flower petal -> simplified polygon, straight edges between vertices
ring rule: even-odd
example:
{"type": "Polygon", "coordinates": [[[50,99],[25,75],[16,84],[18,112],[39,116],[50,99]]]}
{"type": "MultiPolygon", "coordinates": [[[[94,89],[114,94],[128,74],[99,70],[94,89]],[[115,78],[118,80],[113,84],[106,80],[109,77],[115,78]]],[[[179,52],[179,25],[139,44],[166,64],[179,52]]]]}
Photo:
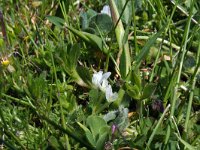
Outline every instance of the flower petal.
{"type": "Polygon", "coordinates": [[[106,98],[108,102],[113,102],[117,99],[118,95],[119,94],[115,92],[114,94],[112,91],[111,85],[108,85],[106,89],[106,93],[104,94],[106,94],[106,98]]]}
{"type": "Polygon", "coordinates": [[[109,85],[107,80],[105,78],[102,82],[101,87],[100,85],[100,90],[104,92],[106,92],[106,89],[108,86],[109,85]]]}
{"type": "Polygon", "coordinates": [[[109,102],[114,102],[118,97],[118,93],[116,92],[114,92],[108,101],[109,102]]]}
{"type": "Polygon", "coordinates": [[[109,5],[105,5],[101,11],[101,13],[107,14],[107,15],[111,16],[111,13],[109,5]]]}
{"type": "Polygon", "coordinates": [[[103,74],[101,79],[100,84],[104,81],[102,80],[107,80],[111,74],[111,72],[107,72],[103,74]]]}
{"type": "Polygon", "coordinates": [[[99,87],[101,83],[100,83],[102,79],[102,76],[103,72],[101,71],[98,72],[93,74],[92,81],[93,84],[97,87],[99,87]]]}

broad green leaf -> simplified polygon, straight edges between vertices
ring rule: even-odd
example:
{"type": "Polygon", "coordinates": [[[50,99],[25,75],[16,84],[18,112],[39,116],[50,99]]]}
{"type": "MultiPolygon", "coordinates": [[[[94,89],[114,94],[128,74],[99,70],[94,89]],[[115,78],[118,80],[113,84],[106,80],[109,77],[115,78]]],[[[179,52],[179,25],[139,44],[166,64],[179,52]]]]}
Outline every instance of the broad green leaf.
{"type": "Polygon", "coordinates": [[[108,142],[109,133],[111,132],[111,128],[109,126],[105,126],[101,128],[99,134],[96,144],[96,146],[97,150],[101,150],[104,149],[105,143],[107,140],[108,142]]]}
{"type": "Polygon", "coordinates": [[[102,118],[98,116],[92,115],[88,117],[86,123],[87,125],[90,129],[94,137],[97,138],[97,136],[100,132],[101,128],[106,127],[104,126],[108,126],[107,125],[106,121],[102,118]]]}
{"type": "Polygon", "coordinates": [[[107,50],[106,45],[104,45],[103,41],[99,36],[92,34],[84,32],[82,33],[88,38],[90,43],[95,46],[98,46],[99,49],[106,54],[108,54],[108,48],[107,50]]]}
{"type": "Polygon", "coordinates": [[[116,115],[117,111],[110,111],[105,115],[104,115],[103,119],[107,122],[108,122],[115,119],[116,117],[116,115]]]}
{"type": "Polygon", "coordinates": [[[108,51],[106,47],[103,43],[102,39],[96,35],[85,32],[80,31],[75,29],[75,28],[68,26],[65,25],[65,26],[64,25],[65,23],[64,19],[58,18],[60,17],[51,16],[47,16],[47,19],[51,22],[59,27],[65,27],[71,31],[72,33],[79,37],[86,42],[87,42],[93,45],[93,46],[97,46],[100,50],[107,54],[108,52],[108,51]]]}
{"type": "Polygon", "coordinates": [[[88,28],[89,24],[86,12],[81,12],[80,14],[80,18],[81,26],[82,30],[84,30],[88,28]]]}
{"type": "Polygon", "coordinates": [[[82,30],[84,30],[88,29],[89,25],[89,22],[92,17],[98,14],[96,13],[98,12],[93,11],[95,10],[90,9],[89,8],[87,12],[81,12],[80,14],[81,24],[82,30]]]}
{"type": "Polygon", "coordinates": [[[51,135],[48,139],[48,142],[51,147],[56,150],[62,149],[61,148],[61,147],[56,137],[52,136],[51,135]]]}
{"type": "Polygon", "coordinates": [[[73,69],[76,68],[78,57],[79,59],[80,53],[80,45],[78,44],[74,44],[72,47],[67,49],[67,55],[68,53],[67,58],[69,61],[68,67],[69,65],[70,67],[69,68],[73,69]]]}
{"type": "Polygon", "coordinates": [[[93,17],[97,15],[97,12],[92,9],[88,9],[88,11],[86,12],[88,20],[89,20],[93,17]]]}
{"type": "Polygon", "coordinates": [[[129,83],[125,83],[126,91],[130,97],[131,97],[136,100],[140,100],[141,98],[141,92],[138,86],[137,85],[133,85],[129,83]]]}
{"type": "Polygon", "coordinates": [[[61,28],[62,28],[65,22],[65,20],[61,18],[54,16],[47,16],[46,18],[52,23],[57,26],[61,28]]]}
{"type": "Polygon", "coordinates": [[[117,117],[114,121],[114,124],[118,126],[116,127],[121,131],[123,131],[127,128],[129,124],[128,113],[128,109],[123,107],[119,107],[119,111],[117,117]]]}
{"type": "Polygon", "coordinates": [[[137,86],[141,91],[142,85],[141,76],[140,75],[138,70],[138,73],[135,69],[133,72],[132,70],[132,80],[135,85],[137,85],[137,86]]]}
{"type": "Polygon", "coordinates": [[[156,85],[157,84],[151,83],[150,83],[146,85],[145,86],[143,90],[143,93],[141,99],[145,99],[150,97],[153,93],[155,91],[156,85]]]}
{"type": "Polygon", "coordinates": [[[75,29],[72,27],[67,26],[68,29],[77,36],[78,36],[84,40],[84,41],[89,43],[93,45],[93,46],[97,46],[100,50],[106,54],[108,53],[108,50],[106,49],[104,44],[103,43],[102,39],[96,35],[85,32],[79,31],[75,29]]]}
{"type": "Polygon", "coordinates": [[[118,9],[119,14],[121,14],[123,10],[123,8],[124,10],[123,14],[122,17],[122,21],[127,24],[128,24],[128,23],[132,16],[132,10],[131,1],[129,0],[130,1],[124,0],[115,0],[116,5],[118,9]],[[126,6],[125,5],[127,1],[127,5],[126,6]],[[124,8],[124,7],[127,7],[125,9],[124,8]]]}
{"type": "Polygon", "coordinates": [[[94,147],[96,146],[96,142],[94,136],[93,134],[92,136],[92,134],[88,128],[83,125],[79,122],[77,122],[80,127],[84,130],[87,138],[91,145],[94,147]]]}
{"type": "Polygon", "coordinates": [[[88,68],[83,67],[81,66],[82,67],[77,67],[77,71],[79,75],[84,82],[89,85],[93,84],[91,83],[92,79],[89,71],[88,68]]]}
{"type": "Polygon", "coordinates": [[[111,31],[113,27],[113,23],[112,22],[111,17],[106,14],[96,14],[98,15],[94,16],[90,19],[89,26],[90,27],[95,29],[97,34],[99,34],[99,29],[100,31],[101,32],[107,34],[111,31]]]}
{"type": "Polygon", "coordinates": [[[101,135],[105,133],[109,133],[111,130],[110,126],[107,125],[101,128],[99,134],[101,135]]]}
{"type": "Polygon", "coordinates": [[[104,132],[106,133],[101,134],[98,139],[96,145],[96,149],[99,150],[103,150],[104,148],[105,143],[108,139],[108,132],[104,132]]]}

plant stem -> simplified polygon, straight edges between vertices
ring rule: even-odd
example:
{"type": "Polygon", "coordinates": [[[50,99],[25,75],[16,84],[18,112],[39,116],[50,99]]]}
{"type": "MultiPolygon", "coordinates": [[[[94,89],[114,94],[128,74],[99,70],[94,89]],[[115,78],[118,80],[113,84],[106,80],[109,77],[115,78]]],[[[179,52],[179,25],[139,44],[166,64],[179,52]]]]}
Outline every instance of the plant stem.
{"type": "MultiPolygon", "coordinates": [[[[180,47],[175,44],[170,42],[171,41],[163,40],[163,38],[158,38],[157,37],[156,42],[161,43],[162,41],[164,45],[165,43],[167,46],[171,46],[173,48],[177,50],[180,50],[180,47]]],[[[151,37],[147,36],[136,36],[137,41],[138,40],[147,40],[151,37]]],[[[134,40],[135,39],[132,35],[130,38],[129,36],[129,40],[134,40]]]]}
{"type": "MultiPolygon", "coordinates": [[[[115,26],[115,31],[117,42],[118,42],[119,50],[118,54],[117,59],[116,61],[120,69],[120,73],[122,78],[125,78],[129,71],[131,66],[131,59],[129,49],[128,39],[124,44],[123,41],[124,35],[125,33],[123,25],[121,20],[120,17],[117,7],[114,0],[109,0],[109,4],[110,6],[112,19],[115,26]]],[[[128,0],[124,6],[124,10],[126,6],[128,2],[128,0]]]]}
{"type": "Polygon", "coordinates": [[[156,126],[153,131],[149,139],[147,144],[147,148],[145,149],[149,148],[152,141],[156,133],[158,128],[161,124],[162,120],[163,120],[165,115],[169,109],[170,107],[170,103],[166,108],[161,117],[156,125],[156,126]]]}
{"type": "Polygon", "coordinates": [[[186,115],[185,128],[185,132],[188,132],[188,127],[189,121],[191,110],[193,99],[194,91],[197,78],[198,71],[200,66],[200,59],[199,61],[200,57],[200,42],[199,40],[199,45],[196,60],[197,58],[196,64],[197,64],[193,75],[191,83],[192,83],[191,90],[189,97],[189,101],[186,115]]]}
{"type": "Polygon", "coordinates": [[[183,38],[183,44],[182,51],[179,52],[180,56],[181,54],[180,58],[181,56],[180,64],[177,63],[178,66],[179,64],[178,69],[178,74],[173,93],[172,105],[171,109],[170,118],[174,115],[175,108],[177,97],[178,93],[177,95],[180,80],[183,64],[184,59],[186,54],[187,49],[186,49],[189,33],[190,29],[190,25],[192,16],[192,11],[194,6],[194,2],[191,2],[190,13],[189,17],[188,18],[187,24],[185,28],[185,32],[183,38]]]}
{"type": "MultiPolygon", "coordinates": [[[[56,70],[53,57],[52,53],[51,52],[51,57],[52,61],[54,74],[56,83],[57,93],[58,94],[57,97],[59,101],[60,111],[61,123],[63,128],[66,129],[66,123],[64,114],[62,106],[62,102],[59,95],[60,89],[59,91],[58,81],[57,77],[56,70]]],[[[66,133],[64,136],[66,143],[67,149],[70,150],[71,148],[70,144],[69,143],[68,135],[66,133]]]]}

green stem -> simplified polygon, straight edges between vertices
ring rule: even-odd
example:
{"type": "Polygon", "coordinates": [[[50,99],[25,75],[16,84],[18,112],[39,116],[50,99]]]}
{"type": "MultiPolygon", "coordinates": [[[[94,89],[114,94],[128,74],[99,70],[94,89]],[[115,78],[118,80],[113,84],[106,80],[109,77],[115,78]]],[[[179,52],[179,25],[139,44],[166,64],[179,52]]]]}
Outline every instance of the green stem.
{"type": "MultiPolygon", "coordinates": [[[[112,19],[115,26],[115,31],[117,42],[118,42],[119,50],[118,54],[117,59],[116,61],[120,69],[120,71],[122,78],[125,78],[129,71],[131,66],[131,61],[129,49],[128,40],[124,43],[123,40],[125,32],[118,10],[114,0],[110,0],[109,3],[110,6],[112,19]]],[[[125,9],[127,2],[124,6],[124,10],[125,9]]]]}
{"type": "Polygon", "coordinates": [[[27,106],[31,108],[36,109],[36,108],[30,101],[31,100],[27,100],[30,102],[29,103],[24,101],[21,99],[16,98],[11,96],[4,93],[1,94],[1,95],[6,98],[10,99],[16,102],[25,106],[27,106]]]}
{"type": "MultiPolygon", "coordinates": [[[[66,10],[64,1],[61,1],[59,0],[59,4],[63,15],[67,25],[70,26],[67,13],[66,10]]],[[[73,45],[72,35],[69,31],[68,35],[69,34],[70,43],[72,43],[73,45]]]]}
{"type": "Polygon", "coordinates": [[[75,140],[79,142],[83,145],[88,149],[94,150],[95,148],[93,147],[84,140],[83,136],[81,136],[77,131],[71,130],[73,129],[67,126],[66,125],[65,129],[61,126],[56,123],[45,116],[41,115],[37,113],[37,114],[41,119],[45,120],[50,124],[64,133],[68,135],[75,140]]]}
{"type": "Polygon", "coordinates": [[[182,70],[183,66],[183,62],[186,54],[187,49],[186,49],[188,37],[189,35],[190,27],[192,15],[192,11],[194,6],[194,2],[191,2],[190,13],[190,14],[188,18],[187,24],[185,30],[185,32],[183,38],[183,44],[181,57],[180,64],[177,63],[179,70],[178,69],[178,74],[175,87],[174,88],[172,103],[171,111],[170,115],[170,119],[174,114],[175,108],[178,92],[177,94],[179,85],[182,70]]]}
{"type": "Polygon", "coordinates": [[[100,113],[110,105],[111,104],[107,102],[103,104],[96,112],[96,114],[99,114],[100,113]]]}
{"type": "Polygon", "coordinates": [[[1,109],[0,110],[0,117],[3,122],[4,126],[4,133],[8,136],[6,137],[12,138],[20,145],[22,149],[26,150],[26,148],[21,142],[19,138],[15,136],[12,132],[10,132],[5,119],[4,116],[4,115],[1,109]]]}
{"type": "Polygon", "coordinates": [[[98,101],[93,109],[93,114],[97,114],[98,110],[101,109],[102,105],[101,107],[101,104],[104,99],[105,95],[105,93],[104,93],[100,91],[99,90],[100,95],[98,101]]]}
{"type": "MultiPolygon", "coordinates": [[[[58,81],[56,71],[55,65],[53,57],[53,55],[51,52],[51,57],[52,61],[54,74],[55,78],[57,91],[58,95],[57,97],[59,101],[60,111],[61,119],[61,123],[63,128],[66,129],[66,123],[64,114],[62,106],[62,102],[59,95],[60,90],[59,89],[58,81]]],[[[66,133],[64,136],[66,143],[67,149],[71,150],[69,149],[71,149],[69,142],[68,136],[66,133]]]]}
{"type": "Polygon", "coordinates": [[[118,91],[118,96],[117,100],[113,102],[112,106],[115,108],[118,108],[120,105],[123,99],[125,92],[122,87],[121,89],[120,87],[119,93],[118,91]]]}
{"type": "MultiPolygon", "coordinates": [[[[180,47],[175,44],[170,42],[171,41],[164,40],[161,38],[157,38],[156,41],[157,43],[161,43],[161,42],[166,45],[169,46],[171,46],[173,49],[180,50],[180,47]]],[[[147,40],[152,37],[146,36],[136,36],[136,39],[139,40],[147,40]]],[[[130,38],[129,36],[129,40],[134,40],[135,39],[132,35],[130,38]]]]}
{"type": "Polygon", "coordinates": [[[5,129],[5,133],[9,138],[13,138],[19,145],[21,148],[19,149],[23,149],[26,150],[26,148],[21,142],[19,138],[17,137],[11,132],[5,129]]]}
{"type": "Polygon", "coordinates": [[[145,149],[149,148],[152,141],[157,131],[157,130],[161,124],[161,123],[163,120],[165,115],[169,109],[170,107],[170,103],[166,108],[161,117],[156,125],[156,126],[153,131],[149,139],[147,144],[147,148],[145,149]]]}
{"type": "Polygon", "coordinates": [[[135,38],[134,43],[136,55],[138,55],[139,51],[137,43],[137,32],[136,28],[137,30],[136,21],[135,10],[135,6],[134,2],[136,1],[132,1],[132,6],[133,16],[134,30],[133,28],[134,32],[134,40],[135,38]]]}
{"type": "Polygon", "coordinates": [[[200,42],[199,40],[199,45],[197,55],[197,59],[196,64],[197,64],[192,78],[192,82],[191,80],[192,84],[191,91],[189,97],[189,101],[186,115],[185,128],[186,133],[188,131],[188,127],[189,121],[191,110],[193,99],[195,86],[197,78],[197,76],[200,64],[200,59],[199,61],[200,57],[200,42]]]}

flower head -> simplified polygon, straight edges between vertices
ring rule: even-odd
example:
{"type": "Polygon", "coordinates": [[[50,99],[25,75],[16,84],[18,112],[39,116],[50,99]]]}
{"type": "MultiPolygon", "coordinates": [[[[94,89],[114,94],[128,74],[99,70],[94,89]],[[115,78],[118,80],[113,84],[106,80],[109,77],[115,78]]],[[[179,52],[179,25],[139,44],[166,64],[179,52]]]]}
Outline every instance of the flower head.
{"type": "Polygon", "coordinates": [[[114,102],[118,97],[118,95],[115,91],[113,94],[112,90],[111,85],[108,85],[106,89],[106,93],[104,94],[106,94],[106,98],[108,102],[114,102]]]}
{"type": "Polygon", "coordinates": [[[104,73],[104,75],[102,71],[100,71],[98,72],[93,74],[92,81],[92,82],[96,87],[101,89],[102,84],[103,86],[107,86],[105,85],[109,83],[108,82],[107,80],[111,74],[110,72],[104,73]]]}
{"type": "Polygon", "coordinates": [[[96,86],[94,87],[98,88],[105,93],[107,101],[110,102],[112,102],[116,100],[118,96],[118,95],[115,91],[113,94],[112,89],[112,88],[107,79],[108,79],[111,74],[111,72],[107,72],[103,74],[103,72],[101,71],[98,72],[93,74],[92,81],[92,83],[96,86]]]}
{"type": "Polygon", "coordinates": [[[111,16],[111,13],[109,5],[105,5],[101,11],[101,13],[107,14],[107,15],[111,16]]]}

